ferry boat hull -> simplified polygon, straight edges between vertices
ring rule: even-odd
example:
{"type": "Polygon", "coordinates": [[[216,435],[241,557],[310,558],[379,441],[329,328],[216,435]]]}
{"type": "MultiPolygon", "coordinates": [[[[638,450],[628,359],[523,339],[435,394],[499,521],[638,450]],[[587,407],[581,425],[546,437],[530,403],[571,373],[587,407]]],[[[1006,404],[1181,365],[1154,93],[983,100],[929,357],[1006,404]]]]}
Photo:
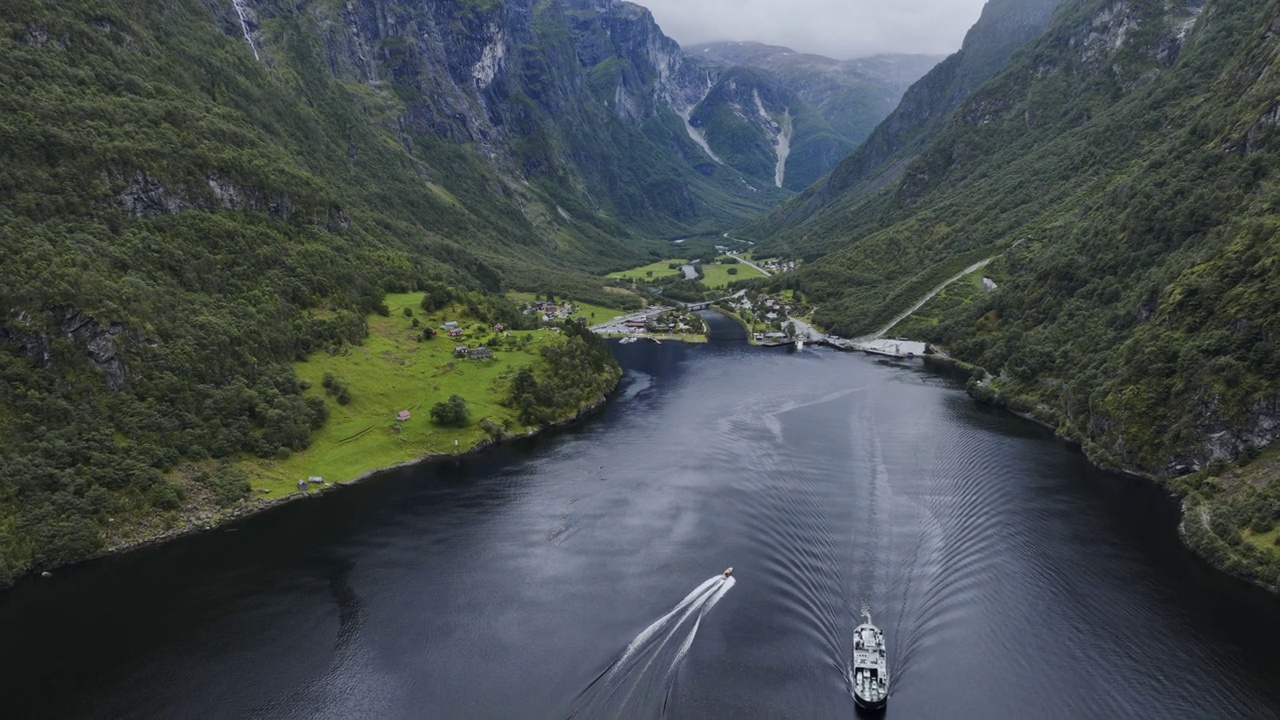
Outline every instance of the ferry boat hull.
{"type": "Polygon", "coordinates": [[[855,690],[854,696],[855,704],[858,709],[869,712],[874,712],[883,711],[886,707],[887,703],[887,699],[883,698],[877,701],[862,698],[855,690]]]}
{"type": "Polygon", "coordinates": [[[871,623],[869,615],[867,622],[857,627],[854,632],[852,674],[850,678],[855,703],[860,710],[869,711],[880,711],[886,707],[889,690],[889,674],[887,664],[887,649],[883,632],[871,623]]]}

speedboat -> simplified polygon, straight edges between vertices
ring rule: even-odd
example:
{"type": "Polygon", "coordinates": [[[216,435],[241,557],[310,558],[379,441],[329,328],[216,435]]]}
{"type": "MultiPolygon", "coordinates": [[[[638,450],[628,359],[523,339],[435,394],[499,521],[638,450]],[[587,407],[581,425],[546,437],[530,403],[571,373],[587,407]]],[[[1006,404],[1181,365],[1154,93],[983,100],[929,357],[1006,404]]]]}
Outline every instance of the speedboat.
{"type": "Polygon", "coordinates": [[[733,567],[729,567],[723,571],[723,576],[726,578],[731,577],[733,572],[733,567]]]}

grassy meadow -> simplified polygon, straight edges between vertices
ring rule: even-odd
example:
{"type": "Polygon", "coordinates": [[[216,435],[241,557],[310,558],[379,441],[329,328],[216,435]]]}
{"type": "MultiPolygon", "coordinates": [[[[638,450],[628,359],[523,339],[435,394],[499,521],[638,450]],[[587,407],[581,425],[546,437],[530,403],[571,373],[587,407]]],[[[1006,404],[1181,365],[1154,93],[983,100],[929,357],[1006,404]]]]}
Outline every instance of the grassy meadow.
{"type": "Polygon", "coordinates": [[[666,259],[636,268],[609,274],[608,278],[631,280],[636,280],[642,282],[654,280],[664,277],[682,274],[680,269],[672,269],[668,266],[673,263],[685,264],[688,260],[680,259],[666,259]],[[652,277],[647,274],[653,272],[652,277]]]}
{"type": "Polygon", "coordinates": [[[309,476],[323,476],[328,483],[348,481],[368,472],[432,454],[469,450],[487,437],[478,424],[486,417],[501,425],[507,421],[512,431],[522,431],[514,410],[501,404],[509,391],[510,380],[522,366],[544,363],[538,349],[557,340],[559,334],[549,329],[513,332],[513,336],[530,336],[529,344],[520,350],[494,349],[495,360],[477,361],[453,357],[454,347],[461,344],[478,345],[492,335],[491,329],[470,321],[462,323],[468,334],[459,340],[442,334],[430,341],[419,341],[423,327],[412,327],[416,317],[422,326],[436,328],[457,315],[446,311],[426,316],[419,308],[421,293],[387,295],[388,316],[369,316],[369,335],[362,346],[347,346],[339,355],[316,354],[294,366],[300,380],[311,385],[306,394],[325,398],[329,414],[326,424],[314,434],[311,446],[284,459],[245,459],[239,465],[249,476],[255,491],[275,497],[296,491],[297,480],[309,476]],[[460,428],[442,427],[431,422],[430,407],[454,394],[465,397],[470,411],[470,424],[460,428]],[[345,407],[326,394],[321,381],[327,372],[350,390],[351,400],[345,407]],[[413,417],[399,424],[395,414],[407,409],[413,417]],[[402,313],[407,307],[414,313],[410,318],[402,313]]]}
{"type": "Polygon", "coordinates": [[[740,263],[732,264],[710,265],[704,264],[700,266],[704,276],[702,282],[709,288],[720,288],[727,287],[729,283],[733,281],[760,277],[764,275],[750,266],[740,263]],[[730,268],[737,268],[737,274],[731,276],[728,272],[730,268]]]}

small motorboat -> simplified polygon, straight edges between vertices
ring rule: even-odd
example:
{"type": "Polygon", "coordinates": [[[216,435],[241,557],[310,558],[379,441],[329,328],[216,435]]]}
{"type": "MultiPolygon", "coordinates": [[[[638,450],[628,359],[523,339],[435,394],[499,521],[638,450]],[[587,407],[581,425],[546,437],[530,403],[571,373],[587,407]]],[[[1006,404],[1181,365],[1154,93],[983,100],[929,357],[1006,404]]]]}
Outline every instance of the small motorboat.
{"type": "Polygon", "coordinates": [[[729,567],[723,571],[723,577],[727,578],[731,577],[733,573],[733,567],[729,567]]]}

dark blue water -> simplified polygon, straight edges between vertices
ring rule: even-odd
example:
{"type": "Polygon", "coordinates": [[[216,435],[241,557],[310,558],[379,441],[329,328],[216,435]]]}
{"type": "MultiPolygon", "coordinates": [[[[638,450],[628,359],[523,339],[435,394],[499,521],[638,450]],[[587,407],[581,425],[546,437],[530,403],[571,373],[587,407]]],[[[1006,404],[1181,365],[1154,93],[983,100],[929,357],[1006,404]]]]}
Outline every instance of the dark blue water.
{"type": "Polygon", "coordinates": [[[893,688],[887,715],[900,718],[1276,717],[1280,706],[1280,601],[1205,568],[1176,541],[1176,506],[1146,483],[1102,473],[1036,426],[971,402],[952,379],[909,365],[813,349],[792,353],[742,347],[638,343],[616,348],[627,372],[621,392],[600,414],[578,427],[478,457],[389,473],[365,484],[273,511],[221,532],[69,570],[0,595],[0,706],[7,717],[353,718],[625,717],[848,717],[855,711],[845,677],[852,630],[864,605],[888,635],[893,688]],[[713,578],[732,564],[735,584],[713,578]]]}

